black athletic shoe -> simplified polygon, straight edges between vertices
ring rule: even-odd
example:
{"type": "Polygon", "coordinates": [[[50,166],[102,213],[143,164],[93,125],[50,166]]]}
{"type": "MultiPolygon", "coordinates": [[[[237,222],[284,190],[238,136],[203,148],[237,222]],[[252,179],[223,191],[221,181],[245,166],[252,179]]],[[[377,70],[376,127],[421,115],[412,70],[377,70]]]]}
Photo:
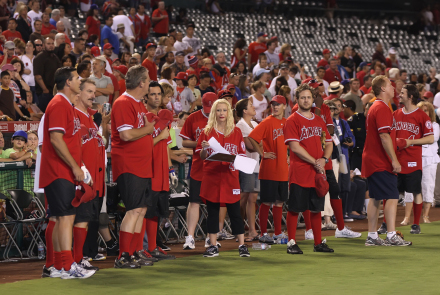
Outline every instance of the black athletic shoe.
{"type": "Polygon", "coordinates": [[[42,278],[50,277],[51,272],[51,268],[53,268],[53,266],[48,268],[47,269],[45,264],[43,267],[42,277],[41,275],[42,278]]]}
{"type": "Polygon", "coordinates": [[[250,257],[250,255],[247,245],[245,244],[246,245],[239,246],[239,256],[242,257],[250,257]]]}
{"type": "Polygon", "coordinates": [[[209,246],[206,250],[203,255],[203,257],[215,257],[219,256],[219,252],[217,246],[216,246],[210,245],[212,246],[209,246]]]}
{"type": "Polygon", "coordinates": [[[89,261],[85,259],[82,259],[82,260],[78,265],[87,270],[90,270],[99,271],[99,267],[98,267],[91,265],[89,261]]]}
{"type": "Polygon", "coordinates": [[[421,230],[420,225],[413,224],[411,227],[410,233],[413,234],[420,234],[421,232],[421,230]]]}
{"type": "Polygon", "coordinates": [[[287,246],[287,253],[290,254],[303,254],[303,252],[292,238],[288,243],[287,246]]]}
{"type": "Polygon", "coordinates": [[[153,257],[158,259],[159,260],[171,260],[177,258],[173,255],[169,255],[159,247],[155,247],[157,248],[152,251],[148,251],[149,254],[153,257]]]}
{"type": "Polygon", "coordinates": [[[382,223],[381,227],[377,230],[377,233],[380,234],[386,234],[387,232],[387,225],[386,223],[382,223]]]}
{"type": "Polygon", "coordinates": [[[107,256],[119,256],[119,243],[116,241],[110,245],[108,245],[107,250],[107,256]]]}
{"type": "Polygon", "coordinates": [[[153,262],[157,262],[159,261],[158,259],[153,257],[145,250],[141,250],[137,252],[139,253],[138,254],[140,258],[144,260],[153,262]]]}
{"type": "Polygon", "coordinates": [[[159,247],[164,251],[171,251],[171,248],[166,245],[161,241],[157,242],[156,243],[157,247],[159,247]]]}
{"type": "Polygon", "coordinates": [[[141,267],[139,264],[131,260],[130,256],[127,252],[123,252],[121,257],[120,259],[116,258],[114,266],[114,268],[129,269],[136,269],[141,267]]]}
{"type": "Polygon", "coordinates": [[[152,266],[155,264],[151,261],[145,260],[141,258],[138,252],[133,252],[135,253],[131,256],[131,260],[137,263],[142,266],[152,266]]]}
{"type": "Polygon", "coordinates": [[[324,239],[321,243],[321,244],[314,246],[314,252],[324,252],[333,253],[334,251],[333,249],[329,248],[327,244],[326,243],[326,239],[324,239]]]}

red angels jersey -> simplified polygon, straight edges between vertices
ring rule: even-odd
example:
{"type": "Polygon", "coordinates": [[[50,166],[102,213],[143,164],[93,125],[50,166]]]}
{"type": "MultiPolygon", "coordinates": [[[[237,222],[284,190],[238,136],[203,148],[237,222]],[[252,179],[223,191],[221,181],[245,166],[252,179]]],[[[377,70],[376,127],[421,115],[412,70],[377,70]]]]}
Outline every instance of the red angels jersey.
{"type": "Polygon", "coordinates": [[[126,130],[144,127],[144,117],[148,112],[142,102],[126,92],[114,102],[111,115],[111,148],[113,179],[116,180],[122,173],[130,173],[142,178],[153,178],[152,164],[153,152],[153,139],[151,135],[147,135],[135,141],[123,141],[118,133],[126,130]]]}
{"type": "MultiPolygon", "coordinates": [[[[153,169],[154,175],[152,179],[152,190],[157,192],[164,191],[169,191],[169,177],[168,154],[168,146],[172,141],[170,135],[166,140],[162,140],[158,142],[154,145],[153,152],[153,169]]],[[[154,129],[153,138],[154,138],[160,134],[162,130],[160,128],[154,129]]]]}
{"type": "Polygon", "coordinates": [[[74,112],[74,108],[69,99],[63,93],[58,93],[49,103],[45,114],[43,144],[41,162],[41,171],[39,184],[42,189],[57,179],[65,179],[75,184],[75,179],[72,170],[57,154],[50,140],[50,132],[60,132],[64,134],[63,139],[71,155],[77,164],[81,167],[81,154],[80,121],[74,112]]]}
{"type": "Polygon", "coordinates": [[[364,149],[362,156],[362,177],[370,177],[374,172],[387,171],[393,174],[393,170],[391,160],[382,145],[380,137],[380,133],[389,133],[393,142],[394,150],[396,150],[396,145],[395,141],[396,137],[395,122],[391,111],[387,104],[382,99],[376,99],[376,100],[368,111],[366,122],[366,130],[367,134],[365,142],[364,149]]]}
{"type": "Polygon", "coordinates": [[[85,166],[88,170],[94,182],[93,187],[98,191],[101,198],[105,192],[104,186],[105,188],[105,159],[104,161],[105,146],[104,142],[102,138],[98,133],[98,128],[93,119],[92,115],[94,111],[89,109],[87,113],[85,113],[77,108],[75,108],[75,113],[79,119],[81,124],[85,125],[89,132],[88,138],[81,138],[82,146],[82,160],[85,166]]]}
{"type": "MultiPolygon", "coordinates": [[[[324,154],[321,141],[321,136],[323,131],[326,131],[325,138],[325,142],[333,142],[322,119],[314,114],[310,119],[297,112],[295,112],[288,118],[284,128],[285,145],[286,145],[293,141],[297,141],[310,155],[316,159],[322,158],[324,154]]],[[[289,181],[290,184],[294,183],[303,187],[315,187],[315,179],[316,171],[313,165],[304,161],[291,151],[290,156],[289,181]]]]}
{"type": "MultiPolygon", "coordinates": [[[[396,123],[396,138],[411,139],[409,140],[419,139],[426,136],[433,135],[432,123],[428,115],[420,109],[418,108],[409,113],[405,113],[404,109],[402,108],[394,111],[393,115],[396,123]]],[[[418,170],[422,170],[422,145],[414,145],[405,149],[399,150],[396,153],[398,160],[401,165],[401,174],[408,174],[418,170]]]]}
{"type": "Polygon", "coordinates": [[[287,147],[284,143],[285,138],[283,129],[287,119],[283,118],[280,120],[271,115],[265,119],[252,130],[248,137],[252,138],[259,144],[263,139],[263,146],[264,152],[274,152],[276,155],[276,159],[262,159],[261,162],[259,175],[259,179],[278,181],[288,181],[287,147]]]}
{"type": "MultiPolygon", "coordinates": [[[[179,135],[184,139],[195,141],[197,142],[204,129],[207,124],[208,120],[208,116],[205,115],[202,110],[200,110],[193,113],[188,117],[183,126],[179,135]]],[[[191,168],[190,177],[198,181],[202,181],[203,173],[203,162],[200,157],[200,152],[199,154],[194,147],[193,152],[192,164],[191,168]]]]}
{"type": "MultiPolygon", "coordinates": [[[[239,171],[235,169],[233,163],[206,160],[203,163],[203,172],[200,196],[208,201],[216,203],[234,203],[240,200],[240,194],[239,171]]],[[[238,127],[235,127],[232,133],[227,137],[215,130],[212,130],[208,135],[203,132],[199,137],[196,149],[197,154],[202,151],[201,141],[208,141],[212,136],[229,152],[234,155],[246,156],[245,145],[241,131],[238,127]]],[[[208,155],[212,153],[212,149],[208,149],[208,155]]]]}

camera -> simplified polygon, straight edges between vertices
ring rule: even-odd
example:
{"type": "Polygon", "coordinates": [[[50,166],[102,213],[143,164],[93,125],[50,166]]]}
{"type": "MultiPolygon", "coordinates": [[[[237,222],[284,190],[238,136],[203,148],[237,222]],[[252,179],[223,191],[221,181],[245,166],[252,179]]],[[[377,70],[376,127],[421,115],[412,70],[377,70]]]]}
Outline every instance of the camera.
{"type": "Polygon", "coordinates": [[[344,138],[342,142],[344,143],[348,143],[348,144],[352,143],[352,141],[351,137],[347,137],[345,138],[344,138]]]}

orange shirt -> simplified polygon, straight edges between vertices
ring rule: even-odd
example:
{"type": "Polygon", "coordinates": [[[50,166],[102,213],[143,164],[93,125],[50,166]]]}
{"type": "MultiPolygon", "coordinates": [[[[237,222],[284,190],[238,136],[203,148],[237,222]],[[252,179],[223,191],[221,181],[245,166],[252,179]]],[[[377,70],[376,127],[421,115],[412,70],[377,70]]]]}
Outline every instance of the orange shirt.
{"type": "Polygon", "coordinates": [[[278,181],[288,181],[287,145],[284,142],[284,136],[283,129],[286,122],[286,118],[278,119],[271,115],[263,120],[248,136],[259,143],[263,140],[263,146],[264,152],[274,152],[276,155],[276,159],[262,159],[259,174],[259,179],[278,181]]]}

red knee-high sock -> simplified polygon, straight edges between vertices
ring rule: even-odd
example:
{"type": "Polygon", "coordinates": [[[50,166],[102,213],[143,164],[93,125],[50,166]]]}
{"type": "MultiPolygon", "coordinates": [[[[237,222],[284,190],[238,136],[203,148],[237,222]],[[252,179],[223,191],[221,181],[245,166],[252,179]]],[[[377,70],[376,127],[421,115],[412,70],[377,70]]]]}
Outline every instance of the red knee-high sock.
{"type": "Polygon", "coordinates": [[[307,231],[313,228],[311,226],[310,214],[310,210],[307,210],[302,213],[303,215],[304,220],[306,228],[307,231]]]}
{"type": "Polygon", "coordinates": [[[334,212],[335,217],[337,224],[339,230],[343,230],[345,226],[343,213],[342,204],[342,200],[340,199],[330,199],[330,201],[332,208],[334,212]]]}
{"type": "Polygon", "coordinates": [[[384,198],[383,203],[383,207],[384,215],[383,222],[386,223],[385,208],[386,201],[384,198]]]}
{"type": "Polygon", "coordinates": [[[83,251],[84,243],[86,239],[87,235],[87,230],[84,228],[74,227],[73,230],[73,241],[74,239],[73,248],[73,256],[74,260],[76,263],[80,263],[83,257],[83,251]]]}
{"type": "Polygon", "coordinates": [[[55,269],[60,270],[63,268],[63,264],[61,254],[61,252],[55,252],[54,250],[54,265],[55,269]]]}
{"type": "Polygon", "coordinates": [[[55,221],[49,220],[48,224],[46,228],[45,236],[46,242],[46,266],[47,268],[53,265],[54,265],[54,251],[52,238],[53,236],[53,230],[56,223],[55,221]]]}
{"type": "Polygon", "coordinates": [[[136,251],[137,249],[137,251],[142,250],[143,250],[143,241],[146,230],[146,220],[144,217],[143,222],[142,229],[140,234],[138,238],[138,243],[136,251]]]}
{"type": "Polygon", "coordinates": [[[288,211],[287,218],[287,226],[288,236],[289,242],[291,239],[296,240],[296,233],[298,217],[298,213],[288,211]]]}
{"type": "Polygon", "coordinates": [[[62,264],[65,271],[69,271],[74,260],[72,255],[72,251],[70,250],[60,251],[61,254],[62,264]]]}
{"type": "Polygon", "coordinates": [[[125,253],[130,253],[130,246],[134,235],[131,233],[123,231],[120,231],[119,235],[120,251],[118,259],[120,259],[122,255],[122,253],[127,252],[125,253]]]}
{"type": "Polygon", "coordinates": [[[275,235],[277,235],[281,234],[282,220],[282,207],[274,206],[273,207],[272,211],[273,213],[273,218],[275,231],[275,235]]]}
{"type": "Polygon", "coordinates": [[[158,218],[159,217],[155,217],[151,218],[147,218],[146,221],[146,230],[148,241],[148,249],[149,251],[153,251],[156,247],[157,230],[158,218]]]}
{"type": "Polygon", "coordinates": [[[271,206],[269,206],[265,204],[261,204],[260,206],[259,213],[259,218],[260,228],[261,234],[267,233],[267,224],[270,207],[271,206]]]}
{"type": "Polygon", "coordinates": [[[137,250],[137,249],[139,242],[139,238],[141,235],[141,233],[136,233],[136,231],[133,235],[133,236],[130,246],[130,255],[133,255],[137,250]]]}
{"type": "Polygon", "coordinates": [[[419,225],[420,221],[421,213],[422,213],[423,203],[417,204],[414,201],[413,205],[414,219],[414,224],[419,225]]]}
{"type": "Polygon", "coordinates": [[[319,212],[317,213],[311,213],[311,224],[314,236],[314,243],[315,245],[319,245],[320,244],[322,240],[321,239],[321,213],[319,212]]]}

